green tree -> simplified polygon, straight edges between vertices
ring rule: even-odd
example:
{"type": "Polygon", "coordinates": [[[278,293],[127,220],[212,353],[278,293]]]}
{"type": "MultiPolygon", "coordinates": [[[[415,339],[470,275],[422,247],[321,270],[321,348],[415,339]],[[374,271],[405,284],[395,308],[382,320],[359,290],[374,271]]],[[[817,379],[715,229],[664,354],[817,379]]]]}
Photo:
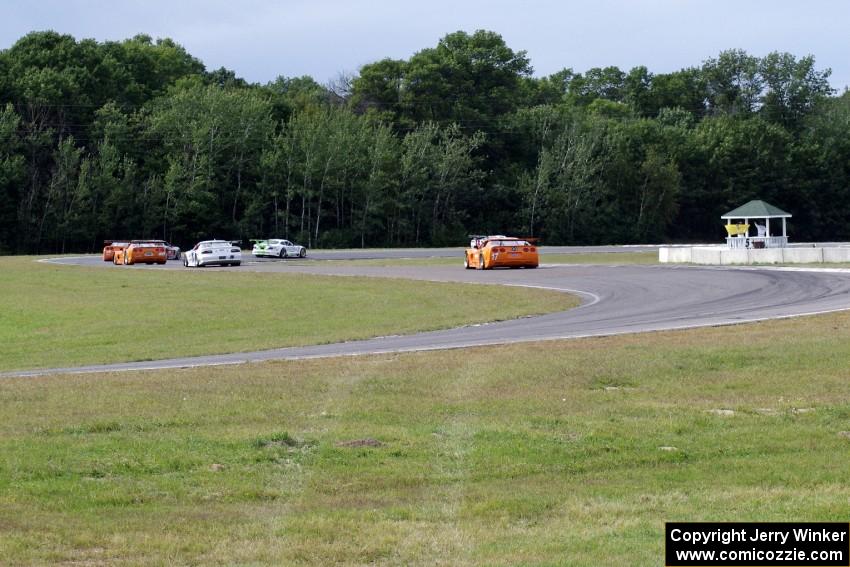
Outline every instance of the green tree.
{"type": "Polygon", "coordinates": [[[762,93],[763,85],[763,79],[760,73],[760,63],[758,58],[748,55],[744,50],[728,50],[720,53],[717,59],[709,59],[703,64],[702,71],[707,87],[709,110],[715,113],[734,114],[750,114],[756,110],[762,93]]]}
{"type": "Polygon", "coordinates": [[[794,172],[794,183],[801,200],[788,206],[794,208],[794,233],[800,237],[816,240],[844,240],[850,237],[850,200],[847,195],[850,184],[850,138],[847,134],[850,129],[850,91],[846,91],[842,96],[822,100],[807,118],[802,135],[795,145],[795,155],[788,161],[794,172]]]}
{"type": "Polygon", "coordinates": [[[792,54],[774,52],[762,59],[759,71],[763,78],[766,91],[762,97],[762,114],[769,120],[794,130],[800,127],[805,116],[813,110],[815,106],[833,92],[828,81],[832,70],[817,71],[814,66],[814,56],[806,56],[798,61],[792,54]]]}
{"type": "Polygon", "coordinates": [[[331,96],[327,89],[320,85],[312,78],[308,76],[289,78],[280,76],[274,81],[267,84],[264,89],[271,94],[270,100],[272,104],[273,114],[276,119],[285,121],[295,113],[303,111],[315,111],[330,104],[331,96]]]}
{"type": "Polygon", "coordinates": [[[119,42],[105,42],[104,48],[120,66],[127,70],[131,78],[123,83],[122,97],[115,101],[120,104],[125,103],[131,107],[136,108],[156,97],[163,94],[180,79],[191,76],[198,76],[204,74],[204,66],[199,60],[187,53],[184,48],[169,38],[153,40],[149,35],[140,34],[130,39],[119,42]]]}
{"type": "Polygon", "coordinates": [[[643,102],[644,106],[639,109],[641,115],[651,117],[657,116],[663,108],[679,108],[691,113],[694,117],[701,118],[706,112],[706,106],[709,95],[706,82],[701,71],[695,68],[689,68],[667,74],[656,74],[652,76],[650,94],[643,102]]]}
{"type": "Polygon", "coordinates": [[[415,122],[434,121],[441,123],[459,122],[464,125],[483,125],[494,118],[513,111],[522,103],[526,90],[522,79],[531,76],[532,68],[524,50],[516,52],[508,47],[501,36],[491,31],[479,30],[471,35],[461,30],[444,36],[435,47],[420,50],[406,62],[385,60],[365,66],[354,83],[353,99],[361,104],[374,105],[403,113],[404,117],[415,122]]]}
{"type": "Polygon", "coordinates": [[[543,142],[535,169],[520,180],[529,198],[529,231],[535,231],[535,224],[540,222],[540,229],[535,233],[549,240],[573,243],[583,241],[580,232],[587,221],[586,216],[594,207],[594,195],[602,165],[601,153],[604,143],[604,122],[599,120],[588,121],[569,116],[551,125],[544,123],[539,137],[543,142]]]}
{"type": "Polygon", "coordinates": [[[477,133],[467,138],[456,124],[443,128],[434,123],[426,123],[405,136],[402,143],[400,195],[398,201],[395,222],[400,243],[405,242],[420,245],[424,242],[445,239],[452,230],[464,230],[453,225],[457,217],[453,204],[459,192],[478,182],[480,174],[476,167],[474,152],[484,141],[483,134],[477,133]]]}
{"type": "Polygon", "coordinates": [[[786,193],[793,191],[793,182],[789,173],[789,155],[793,149],[793,138],[786,130],[755,115],[746,119],[724,116],[708,118],[697,125],[679,150],[682,175],[681,216],[686,222],[676,223],[676,237],[689,239],[720,238],[722,230],[718,222],[720,215],[752,199],[762,199],[784,208],[790,208],[786,193]]]}
{"type": "Polygon", "coordinates": [[[256,192],[260,177],[260,157],[273,133],[270,104],[259,91],[224,89],[214,86],[205,86],[190,82],[182,85],[157,103],[150,118],[150,130],[160,137],[167,156],[168,168],[165,178],[166,201],[163,213],[164,230],[180,238],[201,238],[213,231],[242,236],[241,213],[246,191],[256,192]],[[169,231],[167,224],[169,217],[176,222],[169,231]]]}
{"type": "Polygon", "coordinates": [[[26,169],[25,159],[21,152],[22,148],[18,135],[18,129],[20,125],[20,118],[10,103],[0,110],[0,252],[6,252],[13,248],[13,243],[17,242],[17,209],[21,196],[20,187],[23,183],[26,169]]]}
{"type": "Polygon", "coordinates": [[[89,195],[85,178],[85,170],[81,170],[82,149],[76,147],[73,137],[69,137],[60,141],[55,154],[53,172],[48,185],[41,212],[36,240],[36,250],[40,248],[42,238],[47,238],[58,244],[60,252],[64,253],[69,240],[81,237],[86,224],[82,218],[85,211],[89,210],[87,200],[89,195]]]}
{"type": "Polygon", "coordinates": [[[391,200],[398,189],[398,183],[396,175],[400,158],[398,140],[387,125],[379,123],[369,130],[370,138],[368,142],[368,174],[364,180],[362,191],[363,206],[360,216],[358,229],[360,236],[360,246],[365,247],[367,242],[386,244],[385,225],[385,218],[389,213],[391,200]]]}
{"type": "MultiPolygon", "coordinates": [[[[362,67],[359,74],[353,81],[352,107],[359,112],[369,112],[376,115],[379,120],[402,124],[405,116],[411,114],[411,108],[406,107],[405,87],[404,82],[408,65],[405,61],[386,58],[374,63],[368,64],[362,67]]],[[[405,125],[411,125],[408,121],[405,125]]]]}
{"type": "Polygon", "coordinates": [[[626,97],[626,76],[618,67],[611,66],[603,68],[592,68],[583,75],[578,73],[572,77],[569,83],[567,98],[570,103],[581,106],[586,106],[598,99],[616,102],[623,102],[626,97]]]}

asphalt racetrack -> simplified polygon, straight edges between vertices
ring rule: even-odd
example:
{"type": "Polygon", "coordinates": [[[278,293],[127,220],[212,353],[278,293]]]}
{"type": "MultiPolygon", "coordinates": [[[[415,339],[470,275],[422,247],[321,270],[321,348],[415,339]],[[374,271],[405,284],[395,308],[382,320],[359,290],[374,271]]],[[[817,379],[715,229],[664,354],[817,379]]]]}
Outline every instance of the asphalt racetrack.
{"type": "MultiPolygon", "coordinates": [[[[263,361],[443,349],[533,341],[540,341],[731,324],[850,309],[850,270],[810,270],[795,268],[745,268],[644,265],[548,265],[543,253],[540,269],[504,270],[463,270],[461,248],[427,250],[311,251],[308,260],[255,259],[247,253],[241,267],[199,269],[364,276],[536,287],[577,293],[584,304],[565,312],[431,332],[322,345],[276,349],[256,352],[3,373],[0,377],[175,368],[263,361]],[[322,261],[349,258],[419,258],[452,256],[458,259],[457,266],[423,265],[374,266],[322,261]]],[[[170,261],[166,266],[114,266],[95,256],[52,259],[54,263],[101,267],[105,269],[185,269],[180,262],[170,261]]],[[[547,253],[643,252],[655,247],[628,247],[546,248],[547,253]]],[[[478,293],[486,301],[486,288],[470,287],[469,293],[478,293]]],[[[444,308],[452,309],[450,300],[444,308]]]]}

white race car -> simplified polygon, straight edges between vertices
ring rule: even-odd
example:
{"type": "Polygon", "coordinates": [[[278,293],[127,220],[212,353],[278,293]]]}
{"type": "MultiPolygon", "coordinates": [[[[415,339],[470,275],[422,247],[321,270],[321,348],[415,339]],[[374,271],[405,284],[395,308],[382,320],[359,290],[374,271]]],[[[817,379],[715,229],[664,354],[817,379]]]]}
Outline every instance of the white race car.
{"type": "Polygon", "coordinates": [[[202,267],[212,265],[219,265],[226,266],[230,265],[237,266],[241,265],[241,250],[239,246],[229,241],[214,240],[198,242],[192,249],[185,252],[183,256],[183,265],[187,267],[202,267]]]}
{"type": "Polygon", "coordinates": [[[288,257],[294,257],[305,258],[308,250],[304,247],[283,239],[269,239],[267,240],[254,240],[254,244],[252,252],[254,256],[260,257],[264,256],[285,258],[288,257]]]}

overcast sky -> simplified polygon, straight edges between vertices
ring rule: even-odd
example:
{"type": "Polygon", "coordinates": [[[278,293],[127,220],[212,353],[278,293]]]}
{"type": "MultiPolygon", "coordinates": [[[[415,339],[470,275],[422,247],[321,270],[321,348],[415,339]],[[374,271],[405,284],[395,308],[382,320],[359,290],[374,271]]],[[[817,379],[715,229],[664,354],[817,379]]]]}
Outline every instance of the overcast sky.
{"type": "Polygon", "coordinates": [[[643,64],[653,72],[668,72],[695,65],[727,48],[740,48],[760,57],[772,51],[787,51],[798,57],[814,54],[818,69],[832,68],[831,84],[842,92],[850,83],[850,0],[604,0],[570,1],[434,0],[411,2],[403,0],[241,0],[2,0],[3,14],[0,23],[0,48],[7,48],[29,31],[51,29],[80,38],[119,40],[141,33],[174,39],[212,70],[224,66],[250,81],[265,83],[277,77],[309,75],[324,84],[342,72],[355,73],[362,65],[386,57],[407,58],[420,49],[434,46],[443,35],[455,31],[491,30],[501,34],[513,50],[526,50],[538,77],[569,67],[580,73],[592,67],[614,65],[624,70],[643,64]]]}

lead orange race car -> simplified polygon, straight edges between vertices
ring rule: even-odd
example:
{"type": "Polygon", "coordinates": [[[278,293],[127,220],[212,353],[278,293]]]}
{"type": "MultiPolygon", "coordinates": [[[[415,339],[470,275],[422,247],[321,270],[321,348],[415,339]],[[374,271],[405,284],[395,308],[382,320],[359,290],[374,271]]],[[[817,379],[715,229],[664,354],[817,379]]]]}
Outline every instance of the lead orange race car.
{"type": "Polygon", "coordinates": [[[470,235],[471,240],[470,247],[465,250],[464,265],[465,269],[489,269],[497,267],[520,268],[538,268],[539,262],[537,239],[531,238],[526,239],[501,235],[482,236],[478,235],[470,235]]]}
{"type": "Polygon", "coordinates": [[[166,263],[167,258],[166,247],[155,244],[144,242],[132,242],[124,251],[123,258],[123,262],[117,262],[126,265],[141,264],[139,263],[150,264],[158,264],[162,265],[166,263]]]}

